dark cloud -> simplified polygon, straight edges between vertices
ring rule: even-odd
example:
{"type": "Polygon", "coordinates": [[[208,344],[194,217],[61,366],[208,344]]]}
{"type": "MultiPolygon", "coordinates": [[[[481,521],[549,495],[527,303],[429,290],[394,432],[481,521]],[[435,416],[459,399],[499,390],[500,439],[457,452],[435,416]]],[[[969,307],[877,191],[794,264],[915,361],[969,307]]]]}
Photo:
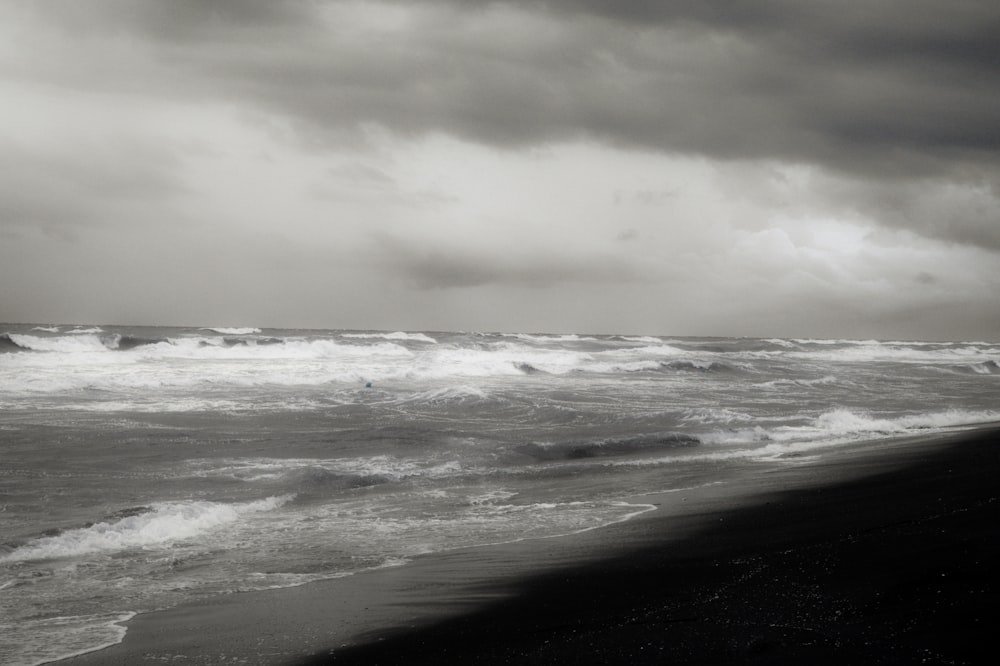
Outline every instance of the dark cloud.
{"type": "Polygon", "coordinates": [[[804,3],[786,1],[580,2],[399,3],[400,27],[355,32],[336,22],[345,15],[364,14],[367,6],[333,2],[122,2],[58,6],[58,15],[69,33],[135,34],[152,42],[152,61],[139,75],[126,63],[96,76],[165,91],[254,100],[299,120],[304,130],[340,136],[370,122],[401,132],[443,131],[490,143],[513,145],[586,137],[632,146],[740,159],[787,159],[822,164],[851,172],[910,175],[947,173],[953,161],[993,165],[1000,143],[1000,92],[995,73],[1000,62],[1000,10],[993,2],[879,2],[848,10],[835,1],[804,3]]]}
{"type": "Polygon", "coordinates": [[[938,180],[925,179],[877,181],[845,180],[818,185],[813,199],[829,210],[845,214],[859,214],[866,218],[875,220],[888,227],[907,229],[926,237],[1000,251],[1000,180],[992,182],[974,178],[963,180],[938,180]]]}
{"type": "MultiPolygon", "coordinates": [[[[880,222],[933,237],[997,249],[997,183],[1000,176],[1000,5],[990,0],[882,0],[849,7],[837,0],[804,3],[791,0],[615,0],[539,0],[363,3],[302,1],[167,2],[111,0],[100,3],[24,3],[32,28],[36,56],[0,69],[10,76],[77,88],[234,106],[284,118],[306,144],[320,149],[357,141],[373,126],[407,137],[439,132],[509,149],[583,138],[632,149],[699,155],[714,159],[810,164],[855,179],[863,197],[856,205],[880,222]],[[949,211],[928,203],[927,192],[962,191],[949,211]]],[[[451,273],[474,283],[477,271],[456,269],[451,273]]]]}
{"type": "Polygon", "coordinates": [[[382,234],[377,237],[384,263],[382,273],[397,276],[422,290],[468,288],[497,284],[504,284],[539,288],[565,283],[618,283],[641,282],[649,279],[627,257],[608,253],[576,253],[554,254],[550,251],[519,247],[505,251],[501,248],[483,246],[473,241],[464,246],[452,240],[432,243],[394,237],[382,234]]]}
{"type": "Polygon", "coordinates": [[[46,20],[73,34],[95,35],[103,38],[118,36],[125,38],[136,36],[174,42],[193,42],[214,39],[225,33],[231,37],[239,35],[252,36],[288,29],[300,30],[309,26],[315,19],[315,11],[321,3],[305,0],[173,0],[165,3],[154,0],[98,0],[88,3],[67,3],[43,0],[20,4],[43,14],[46,20]]]}

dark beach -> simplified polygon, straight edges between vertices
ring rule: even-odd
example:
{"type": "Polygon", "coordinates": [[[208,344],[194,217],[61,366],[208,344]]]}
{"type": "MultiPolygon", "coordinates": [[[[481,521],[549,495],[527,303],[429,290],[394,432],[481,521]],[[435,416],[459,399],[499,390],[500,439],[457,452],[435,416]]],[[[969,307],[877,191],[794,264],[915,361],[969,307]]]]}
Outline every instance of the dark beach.
{"type": "Polygon", "coordinates": [[[572,536],[453,551],[419,558],[407,565],[296,588],[223,596],[133,618],[122,644],[63,662],[68,664],[205,663],[297,664],[536,663],[980,663],[990,654],[1000,555],[1000,430],[992,428],[958,435],[913,438],[851,447],[813,462],[762,467],[760,475],[689,491],[636,498],[661,508],[630,521],[572,536]]]}

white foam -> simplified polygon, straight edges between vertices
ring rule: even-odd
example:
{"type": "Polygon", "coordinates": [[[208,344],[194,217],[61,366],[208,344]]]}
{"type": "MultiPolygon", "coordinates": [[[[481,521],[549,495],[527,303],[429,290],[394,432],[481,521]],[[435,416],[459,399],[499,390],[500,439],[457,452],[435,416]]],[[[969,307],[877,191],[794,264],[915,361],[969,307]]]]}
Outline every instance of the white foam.
{"type": "Polygon", "coordinates": [[[377,476],[396,481],[418,476],[429,478],[442,478],[461,472],[462,466],[457,461],[451,460],[444,462],[407,460],[384,455],[336,459],[290,458],[248,458],[198,461],[191,464],[193,477],[228,477],[248,482],[271,482],[294,478],[296,474],[310,470],[320,470],[340,475],[377,476]]]}
{"type": "Polygon", "coordinates": [[[883,434],[902,433],[910,430],[937,429],[960,426],[967,426],[992,422],[1000,420],[1000,411],[985,410],[979,411],[960,409],[952,409],[934,412],[902,416],[894,418],[880,418],[844,409],[838,409],[822,414],[816,419],[814,427],[835,435],[865,435],[871,433],[883,434]]]}
{"type": "Polygon", "coordinates": [[[413,341],[437,344],[437,340],[421,333],[412,333],[397,331],[398,332],[384,333],[343,333],[340,337],[355,339],[380,339],[404,341],[413,341]]]}
{"type": "Polygon", "coordinates": [[[8,666],[35,666],[88,653],[118,644],[125,637],[126,629],[122,624],[134,617],[136,613],[126,612],[114,612],[93,615],[73,616],[23,620],[13,624],[0,624],[0,662],[8,666]]]}
{"type": "Polygon", "coordinates": [[[517,492],[500,489],[495,489],[485,493],[471,496],[468,500],[469,505],[480,505],[493,504],[514,498],[519,494],[517,492]]]}
{"type": "Polygon", "coordinates": [[[728,423],[746,421],[752,421],[753,417],[741,412],[719,407],[695,407],[684,409],[680,420],[687,423],[707,424],[714,423],[728,423]]]}
{"type": "Polygon", "coordinates": [[[207,330],[226,335],[248,335],[261,333],[261,329],[252,327],[205,327],[200,330],[207,330]]]}
{"type": "Polygon", "coordinates": [[[111,551],[160,546],[193,537],[226,524],[235,522],[245,515],[274,510],[292,499],[291,494],[240,504],[197,501],[156,504],[147,512],[129,516],[110,522],[100,522],[85,528],[72,529],[55,536],[39,538],[0,557],[0,561],[10,562],[79,556],[102,551],[111,551]]]}
{"type": "MultiPolygon", "coordinates": [[[[792,341],[780,338],[768,338],[763,340],[763,341],[782,347],[793,349],[799,348],[795,341],[792,341]]],[[[803,341],[796,341],[799,342],[803,341]]]]}
{"type": "Polygon", "coordinates": [[[771,388],[784,386],[807,387],[812,387],[837,384],[839,380],[833,375],[825,375],[821,377],[810,379],[792,379],[782,378],[756,384],[756,386],[764,388],[771,388]]]}
{"type": "Polygon", "coordinates": [[[483,401],[489,398],[489,393],[477,387],[465,385],[450,387],[445,387],[419,392],[401,400],[401,402],[433,403],[452,402],[461,402],[471,400],[483,401]]]}
{"type": "Polygon", "coordinates": [[[635,348],[610,350],[601,352],[601,355],[608,356],[622,356],[626,357],[638,355],[657,357],[669,357],[684,356],[688,353],[677,347],[661,343],[659,344],[651,345],[635,348]]]}
{"type": "Polygon", "coordinates": [[[964,362],[986,360],[992,355],[997,353],[996,345],[983,345],[968,343],[888,343],[876,341],[808,341],[815,344],[841,345],[837,348],[789,351],[786,356],[798,359],[832,362],[866,363],[873,362],[918,363],[924,364],[964,362]]]}
{"type": "Polygon", "coordinates": [[[568,342],[591,341],[596,341],[596,338],[577,335],[578,334],[565,334],[561,335],[551,334],[533,334],[517,333],[515,334],[504,334],[505,337],[512,337],[524,341],[545,343],[546,342],[568,342]]]}
{"type": "Polygon", "coordinates": [[[82,352],[106,352],[110,351],[100,336],[89,333],[84,333],[54,337],[35,336],[26,334],[19,334],[9,333],[8,338],[22,348],[35,351],[75,353],[82,352]]]}
{"type": "MultiPolygon", "coordinates": [[[[824,442],[835,442],[854,441],[861,438],[899,435],[914,431],[933,430],[964,426],[970,426],[1000,421],[1000,411],[986,410],[982,411],[955,409],[885,418],[846,409],[835,409],[819,415],[808,425],[765,428],[759,426],[748,428],[717,431],[700,436],[701,441],[708,445],[751,445],[766,442],[776,442],[784,445],[792,443],[804,446],[820,445],[824,442]]],[[[757,455],[766,449],[755,448],[746,450],[748,455],[757,455]]]]}

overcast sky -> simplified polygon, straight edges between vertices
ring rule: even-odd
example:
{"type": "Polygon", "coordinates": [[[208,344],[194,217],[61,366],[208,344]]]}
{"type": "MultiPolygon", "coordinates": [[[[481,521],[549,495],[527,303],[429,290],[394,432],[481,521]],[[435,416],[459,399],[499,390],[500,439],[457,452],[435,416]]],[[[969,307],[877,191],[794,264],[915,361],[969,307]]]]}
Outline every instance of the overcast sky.
{"type": "Polygon", "coordinates": [[[366,2],[247,0],[5,0],[0,12],[0,321],[358,328],[1000,340],[1000,4],[993,0],[867,0],[863,2],[776,0],[571,0],[366,2]]]}

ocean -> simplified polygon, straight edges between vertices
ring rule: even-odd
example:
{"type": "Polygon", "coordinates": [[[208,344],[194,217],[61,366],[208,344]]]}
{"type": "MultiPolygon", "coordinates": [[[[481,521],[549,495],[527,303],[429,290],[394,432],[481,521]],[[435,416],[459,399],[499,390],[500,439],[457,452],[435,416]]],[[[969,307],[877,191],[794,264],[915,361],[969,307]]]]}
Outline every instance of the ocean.
{"type": "Polygon", "coordinates": [[[840,448],[923,432],[953,431],[1000,420],[1000,343],[523,334],[463,332],[405,332],[0,324],[0,663],[27,666],[86,652],[120,641],[133,614],[232,592],[300,585],[401,564],[418,555],[471,546],[568,535],[627,520],[653,508],[643,495],[719,483],[778,465],[807,465],[840,448]]]}

